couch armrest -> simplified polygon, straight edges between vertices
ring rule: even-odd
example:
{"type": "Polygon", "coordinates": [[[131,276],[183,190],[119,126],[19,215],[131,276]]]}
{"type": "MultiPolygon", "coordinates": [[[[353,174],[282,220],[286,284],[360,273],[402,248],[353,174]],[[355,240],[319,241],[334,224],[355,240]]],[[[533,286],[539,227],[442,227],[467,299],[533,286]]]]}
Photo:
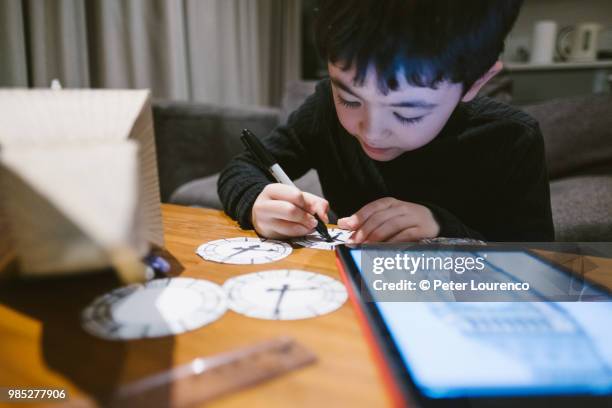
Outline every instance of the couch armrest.
{"type": "Polygon", "coordinates": [[[539,122],[545,142],[547,163],[550,179],[556,179],[566,176],[587,172],[591,169],[612,164],[612,99],[612,95],[604,94],[590,95],[552,100],[522,108],[539,122]]]}
{"type": "Polygon", "coordinates": [[[262,107],[225,107],[209,104],[156,100],[153,104],[153,113],[161,195],[162,202],[167,202],[172,192],[178,187],[186,182],[219,172],[231,158],[243,149],[239,138],[241,129],[248,128],[258,135],[266,135],[279,124],[279,109],[262,107]]]}

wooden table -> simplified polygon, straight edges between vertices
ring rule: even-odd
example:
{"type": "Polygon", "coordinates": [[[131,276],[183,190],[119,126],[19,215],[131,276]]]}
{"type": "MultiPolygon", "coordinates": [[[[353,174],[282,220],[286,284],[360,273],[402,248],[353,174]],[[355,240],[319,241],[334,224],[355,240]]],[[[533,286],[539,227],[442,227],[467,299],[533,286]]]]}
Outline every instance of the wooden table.
{"type": "MultiPolygon", "coordinates": [[[[114,275],[107,272],[93,275],[29,282],[17,281],[0,284],[0,386],[66,388],[71,397],[91,406],[92,397],[100,400],[117,386],[189,361],[196,357],[210,355],[281,335],[289,335],[312,350],[318,357],[317,363],[260,385],[217,399],[212,406],[225,407],[321,407],[325,406],[360,407],[384,406],[389,404],[350,302],[331,314],[301,321],[268,321],[248,318],[229,311],[219,320],[198,330],[172,337],[122,342],[105,341],[88,335],[80,327],[80,312],[95,297],[119,285],[114,275]]],[[[221,212],[162,204],[166,247],[173,260],[173,268],[180,276],[207,279],[220,284],[230,277],[259,270],[291,268],[304,269],[338,278],[333,252],[298,248],[287,258],[269,265],[225,265],[204,261],[195,254],[195,250],[201,243],[220,238],[239,236],[255,236],[253,232],[240,230],[235,223],[221,212]]],[[[165,401],[159,401],[159,406],[167,405],[171,398],[170,388],[165,401]]]]}

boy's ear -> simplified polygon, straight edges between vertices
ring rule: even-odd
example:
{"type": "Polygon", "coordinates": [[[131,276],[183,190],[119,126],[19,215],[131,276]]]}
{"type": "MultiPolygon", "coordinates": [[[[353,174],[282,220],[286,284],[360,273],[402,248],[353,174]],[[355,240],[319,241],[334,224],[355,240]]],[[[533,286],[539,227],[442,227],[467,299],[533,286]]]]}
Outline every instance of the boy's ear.
{"type": "Polygon", "coordinates": [[[482,87],[492,78],[500,72],[503,68],[503,63],[498,60],[493,65],[484,75],[477,80],[465,94],[462,98],[462,102],[468,102],[475,98],[475,97],[482,87]]]}

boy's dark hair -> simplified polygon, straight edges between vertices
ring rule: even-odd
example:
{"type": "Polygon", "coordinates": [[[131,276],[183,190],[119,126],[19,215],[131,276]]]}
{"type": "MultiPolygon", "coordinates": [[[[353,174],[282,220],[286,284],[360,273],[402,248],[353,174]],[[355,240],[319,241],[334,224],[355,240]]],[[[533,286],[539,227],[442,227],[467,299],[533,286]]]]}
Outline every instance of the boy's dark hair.
{"type": "Polygon", "coordinates": [[[385,93],[398,87],[396,73],[402,68],[409,84],[435,88],[438,83],[444,80],[463,84],[465,92],[493,65],[503,50],[505,38],[516,20],[523,0],[320,0],[315,23],[315,33],[318,50],[322,57],[333,63],[340,63],[343,69],[348,69],[355,63],[356,71],[355,84],[363,84],[368,66],[372,63],[378,75],[380,90],[385,93]]]}

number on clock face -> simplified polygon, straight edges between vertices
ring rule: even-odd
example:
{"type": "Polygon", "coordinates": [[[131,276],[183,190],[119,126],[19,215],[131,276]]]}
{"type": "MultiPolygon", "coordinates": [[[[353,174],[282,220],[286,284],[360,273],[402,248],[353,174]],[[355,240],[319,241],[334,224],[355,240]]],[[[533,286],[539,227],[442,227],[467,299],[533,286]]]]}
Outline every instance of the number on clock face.
{"type": "Polygon", "coordinates": [[[199,256],[206,260],[222,263],[239,264],[259,264],[277,261],[289,255],[292,251],[291,246],[286,243],[279,241],[256,238],[239,237],[239,238],[222,239],[206,243],[199,246],[196,252],[199,256]]]}
{"type": "Polygon", "coordinates": [[[338,281],[325,275],[306,271],[285,269],[260,272],[242,275],[229,279],[223,286],[228,295],[229,307],[234,311],[249,317],[277,320],[290,320],[310,318],[329,313],[337,309],[344,304],[347,298],[346,288],[338,281]]]}

